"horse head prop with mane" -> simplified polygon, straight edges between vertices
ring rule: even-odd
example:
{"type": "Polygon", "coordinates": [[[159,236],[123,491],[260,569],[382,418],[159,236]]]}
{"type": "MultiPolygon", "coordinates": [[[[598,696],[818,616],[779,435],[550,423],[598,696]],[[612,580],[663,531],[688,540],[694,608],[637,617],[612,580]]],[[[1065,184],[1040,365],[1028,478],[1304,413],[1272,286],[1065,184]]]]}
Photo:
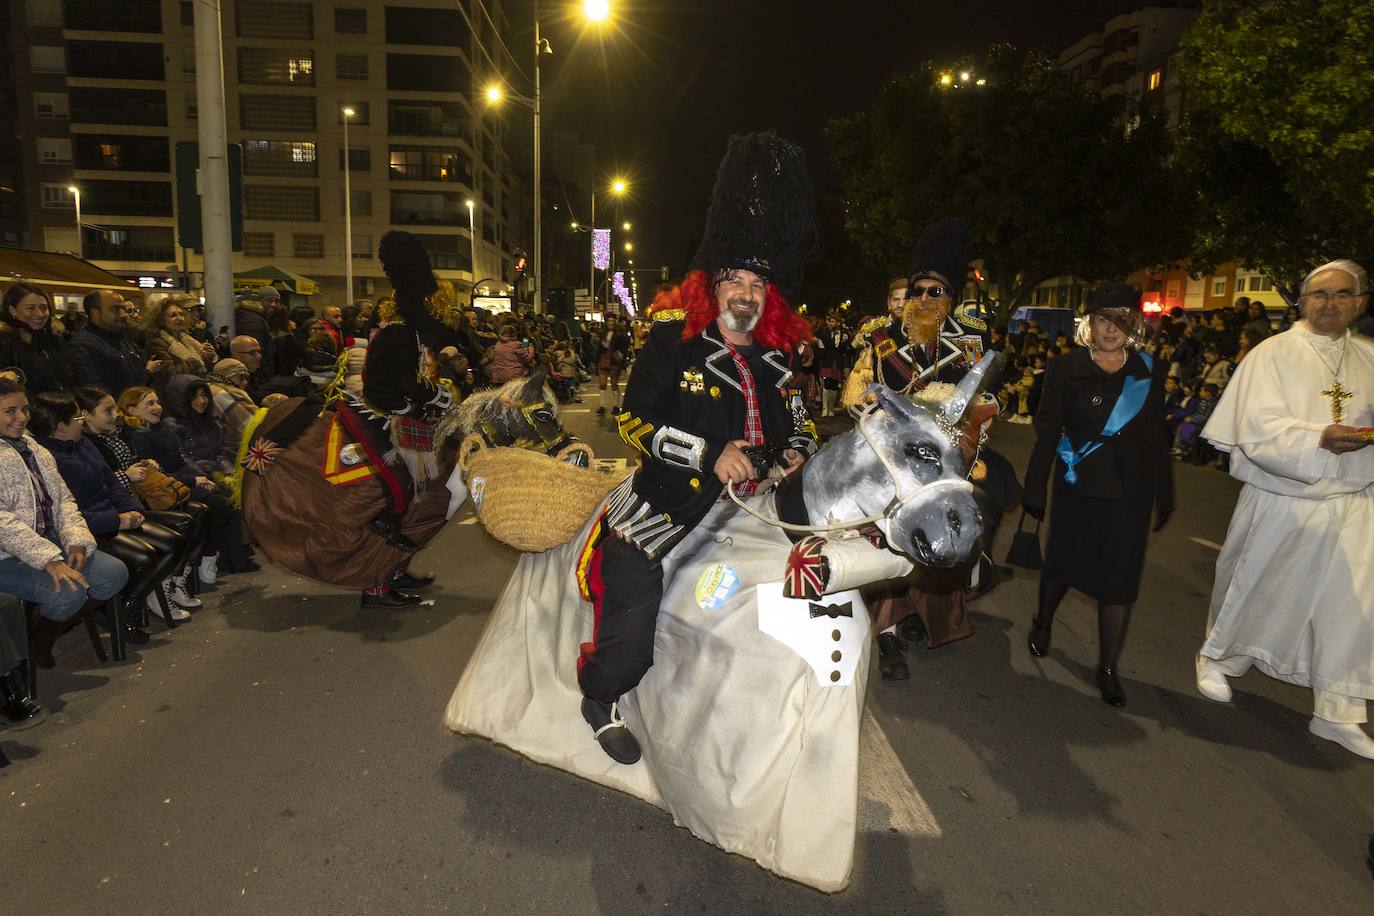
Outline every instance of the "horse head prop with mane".
{"type": "Polygon", "coordinates": [[[872,522],[882,531],[890,547],[923,566],[952,567],[964,561],[974,551],[982,532],[982,522],[961,450],[959,425],[996,357],[989,353],[957,386],[953,395],[940,406],[915,403],[879,384],[869,388],[855,428],[835,438],[803,465],[801,481],[805,504],[813,528],[836,530],[872,522]]]}
{"type": "Polygon", "coordinates": [[[440,422],[436,435],[441,440],[451,437],[461,438],[460,463],[465,466],[472,453],[482,448],[519,447],[541,452],[579,466],[586,467],[591,457],[591,450],[565,430],[558,415],[557,400],[547,382],[547,372],[541,369],[527,377],[515,379],[497,388],[473,393],[440,422]]]}

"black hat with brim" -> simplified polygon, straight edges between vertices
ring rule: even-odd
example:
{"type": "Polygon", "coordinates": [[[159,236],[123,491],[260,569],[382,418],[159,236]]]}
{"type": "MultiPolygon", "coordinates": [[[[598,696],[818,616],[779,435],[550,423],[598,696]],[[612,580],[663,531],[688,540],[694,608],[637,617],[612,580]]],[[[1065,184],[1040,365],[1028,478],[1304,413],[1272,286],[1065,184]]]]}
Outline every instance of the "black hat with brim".
{"type": "Polygon", "coordinates": [[[1141,291],[1136,287],[1127,283],[1111,282],[1097,287],[1088,293],[1085,302],[1085,315],[1104,309],[1121,309],[1135,311],[1139,309],[1141,298],[1141,291]]]}

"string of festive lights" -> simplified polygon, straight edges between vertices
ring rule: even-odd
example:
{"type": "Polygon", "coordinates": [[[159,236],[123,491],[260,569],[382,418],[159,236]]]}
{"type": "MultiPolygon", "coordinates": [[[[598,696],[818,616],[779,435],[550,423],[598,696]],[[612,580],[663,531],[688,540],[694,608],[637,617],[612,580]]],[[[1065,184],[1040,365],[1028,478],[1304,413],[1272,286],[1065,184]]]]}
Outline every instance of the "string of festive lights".
{"type": "Polygon", "coordinates": [[[593,229],[593,259],[594,267],[599,270],[605,270],[609,268],[610,261],[611,229],[593,229]]]}

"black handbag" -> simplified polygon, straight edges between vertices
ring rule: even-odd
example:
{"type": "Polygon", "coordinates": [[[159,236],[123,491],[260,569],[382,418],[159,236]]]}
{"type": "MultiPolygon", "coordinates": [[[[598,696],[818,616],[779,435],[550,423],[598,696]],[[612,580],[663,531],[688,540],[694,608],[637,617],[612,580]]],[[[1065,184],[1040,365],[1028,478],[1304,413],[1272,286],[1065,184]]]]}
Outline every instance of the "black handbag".
{"type": "Polygon", "coordinates": [[[1039,533],[1040,529],[1040,521],[1036,520],[1035,531],[1023,530],[1027,512],[1023,511],[1005,560],[1008,564],[1031,570],[1042,570],[1043,562],[1039,533]]]}

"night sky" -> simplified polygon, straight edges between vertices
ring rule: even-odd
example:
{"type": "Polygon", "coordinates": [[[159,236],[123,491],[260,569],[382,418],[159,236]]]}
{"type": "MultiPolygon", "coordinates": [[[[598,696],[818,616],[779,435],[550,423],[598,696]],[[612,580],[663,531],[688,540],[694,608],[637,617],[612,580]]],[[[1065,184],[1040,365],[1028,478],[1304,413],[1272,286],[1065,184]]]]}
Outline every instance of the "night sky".
{"type": "MultiPolygon", "coordinates": [[[[596,145],[603,178],[623,173],[634,189],[621,217],[632,221],[638,266],[669,264],[675,275],[685,267],[703,222],[715,171],[730,133],[773,128],[805,147],[817,189],[834,186],[823,134],[828,119],[866,109],[888,75],[917,68],[924,59],[949,62],[1003,40],[1024,47],[1045,46],[1056,52],[1119,13],[1143,6],[1140,0],[1060,0],[1056,2],[1004,2],[965,0],[950,3],[853,0],[828,5],[817,0],[612,0],[613,24],[592,30],[565,12],[580,10],[580,0],[558,7],[544,0],[540,22],[556,53],[544,59],[544,117],[547,127],[574,130],[596,145]]],[[[579,218],[586,220],[587,201],[572,202],[579,218]]],[[[513,0],[507,6],[516,18],[522,0],[513,0]]],[[[533,45],[516,37],[514,49],[533,45]]]]}

